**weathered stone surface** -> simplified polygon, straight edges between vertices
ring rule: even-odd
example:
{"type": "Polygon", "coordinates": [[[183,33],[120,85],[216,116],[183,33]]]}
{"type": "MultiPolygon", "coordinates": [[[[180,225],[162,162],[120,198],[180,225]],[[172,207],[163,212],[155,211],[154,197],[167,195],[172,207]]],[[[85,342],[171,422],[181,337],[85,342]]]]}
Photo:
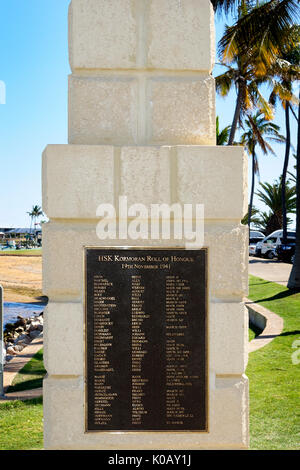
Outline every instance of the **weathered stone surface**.
{"type": "Polygon", "coordinates": [[[46,449],[170,449],[207,449],[211,448],[242,449],[248,447],[248,416],[247,412],[248,398],[248,381],[244,376],[235,378],[212,378],[210,386],[210,413],[209,418],[210,428],[208,433],[160,433],[138,432],[138,440],[135,433],[85,433],[84,404],[84,382],[82,377],[72,378],[60,378],[48,377],[44,382],[44,400],[46,400],[47,406],[44,412],[44,440],[46,449]]]}
{"type": "Polygon", "coordinates": [[[69,83],[69,144],[114,144],[118,145],[125,144],[137,144],[137,137],[138,87],[137,80],[132,78],[108,76],[87,77],[71,76],[69,83]]]}
{"type": "Polygon", "coordinates": [[[176,147],[177,155],[177,192],[179,201],[183,204],[188,203],[199,204],[204,203],[205,219],[236,219],[241,220],[247,212],[248,203],[245,185],[247,181],[248,173],[247,157],[241,147],[215,147],[193,146],[180,146],[176,147]]]}
{"type": "Polygon", "coordinates": [[[70,52],[70,64],[73,71],[85,69],[93,70],[106,69],[134,69],[139,68],[181,70],[202,70],[209,71],[213,68],[215,51],[214,38],[214,19],[213,8],[208,0],[155,0],[72,0],[70,8],[69,46],[70,52]]]}
{"type": "Polygon", "coordinates": [[[213,224],[206,224],[205,231],[205,246],[209,247],[208,257],[210,289],[211,296],[218,299],[233,299],[240,300],[248,293],[248,255],[246,250],[248,241],[248,231],[247,226],[226,224],[222,225],[211,223],[213,224]]]}
{"type": "Polygon", "coordinates": [[[113,203],[118,195],[127,195],[129,204],[142,203],[148,206],[153,203],[166,203],[197,204],[204,203],[205,215],[206,219],[241,219],[247,210],[246,192],[240,181],[246,181],[247,167],[247,159],[240,147],[184,146],[150,146],[144,147],[136,146],[120,147],[105,145],[101,146],[91,145],[49,145],[43,153],[43,208],[49,218],[95,219],[98,205],[102,203],[113,203]],[[120,179],[120,187],[114,187],[114,182],[120,179]],[[224,187],[224,179],[226,183],[226,191],[224,187]]]}
{"type": "Polygon", "coordinates": [[[84,348],[83,339],[84,324],[83,305],[79,303],[52,303],[50,302],[46,308],[45,317],[45,325],[44,336],[45,340],[44,355],[44,363],[48,374],[57,375],[83,375],[84,348]]]}
{"type": "Polygon", "coordinates": [[[133,0],[72,0],[70,8],[69,42],[70,54],[70,63],[72,69],[103,69],[120,68],[127,69],[135,66],[136,62],[137,40],[137,26],[133,0]]]}
{"type": "Polygon", "coordinates": [[[170,161],[170,147],[123,147],[121,151],[120,172],[121,182],[120,195],[127,195],[129,204],[141,203],[147,205],[164,203],[169,204],[171,200],[170,161]]]}
{"type": "Polygon", "coordinates": [[[187,0],[150,0],[149,3],[148,23],[149,21],[148,40],[149,47],[148,52],[148,61],[147,66],[151,68],[163,69],[192,70],[211,70],[214,64],[215,47],[214,30],[214,17],[212,5],[209,1],[187,0]]]}
{"type": "Polygon", "coordinates": [[[196,78],[160,77],[149,79],[148,86],[148,104],[149,124],[148,137],[149,143],[164,145],[164,144],[187,145],[215,145],[216,140],[215,121],[215,86],[213,77],[205,76],[196,78]]]}
{"type": "Polygon", "coordinates": [[[217,374],[226,375],[242,375],[247,365],[248,355],[247,356],[248,334],[248,315],[243,303],[223,302],[214,302],[210,304],[209,325],[209,348],[210,366],[211,370],[217,374]]]}
{"type": "Polygon", "coordinates": [[[43,156],[43,209],[47,216],[51,218],[95,218],[98,205],[102,203],[108,203],[112,204],[114,201],[114,148],[111,146],[95,146],[65,145],[49,145],[45,150],[43,156]]]}
{"type": "MultiPolygon", "coordinates": [[[[96,230],[97,222],[93,223],[75,224],[67,223],[63,224],[55,223],[44,224],[43,229],[44,244],[43,253],[43,292],[54,300],[59,298],[78,300],[83,296],[83,246],[107,246],[108,242],[112,246],[145,246],[145,239],[133,240],[129,239],[123,240],[116,239],[112,240],[101,240],[97,237],[96,230]],[[70,261],[73,265],[70,271],[70,261]],[[59,264],[60,270],[56,269],[59,264]]],[[[208,262],[210,295],[215,298],[233,299],[240,300],[246,295],[248,283],[247,277],[248,273],[248,266],[245,249],[247,245],[248,235],[247,227],[229,223],[224,225],[214,224],[205,224],[204,246],[208,248],[208,262]]],[[[184,246],[184,241],[176,240],[150,240],[150,234],[146,245],[163,247],[170,246],[184,246]]]]}

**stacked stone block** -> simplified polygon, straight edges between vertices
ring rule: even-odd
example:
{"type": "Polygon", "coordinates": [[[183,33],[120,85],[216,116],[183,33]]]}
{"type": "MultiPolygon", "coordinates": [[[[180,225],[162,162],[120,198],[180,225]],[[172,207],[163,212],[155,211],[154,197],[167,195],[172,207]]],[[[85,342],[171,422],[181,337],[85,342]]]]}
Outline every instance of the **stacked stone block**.
{"type": "MultiPolygon", "coordinates": [[[[72,0],[70,7],[69,27],[70,62],[72,73],[69,80],[69,145],[49,145],[43,155],[43,208],[50,221],[44,226],[43,271],[44,294],[50,298],[45,318],[45,364],[48,374],[44,384],[44,404],[45,448],[52,449],[179,449],[244,448],[248,447],[248,382],[244,374],[247,361],[248,324],[243,299],[247,289],[247,229],[239,224],[247,209],[247,161],[240,147],[215,147],[215,88],[211,73],[214,62],[214,19],[210,0],[72,0]],[[96,210],[100,203],[116,204],[120,195],[127,195],[129,204],[184,203],[205,205],[205,245],[208,249],[209,297],[209,330],[208,353],[209,375],[209,433],[125,432],[85,433],[84,358],[84,285],[83,250],[85,246],[145,246],[145,240],[98,240],[96,233],[96,210]]],[[[184,243],[177,240],[148,240],[147,246],[183,247],[184,243]]]]}

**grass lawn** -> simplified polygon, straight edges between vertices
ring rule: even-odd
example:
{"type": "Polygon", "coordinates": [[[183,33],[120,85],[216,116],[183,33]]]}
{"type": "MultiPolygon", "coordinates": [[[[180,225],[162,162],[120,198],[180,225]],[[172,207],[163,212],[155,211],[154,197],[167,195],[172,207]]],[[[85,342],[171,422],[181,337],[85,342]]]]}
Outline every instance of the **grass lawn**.
{"type": "Polygon", "coordinates": [[[20,391],[33,389],[42,387],[43,378],[46,373],[43,363],[43,350],[40,350],[20,371],[16,376],[8,390],[8,393],[20,391]]]}
{"type": "MultiPolygon", "coordinates": [[[[34,450],[43,448],[43,414],[42,397],[37,399],[22,402],[22,401],[0,403],[0,450],[34,450]]],[[[16,376],[11,387],[9,387],[8,392],[27,390],[42,387],[42,380],[46,372],[43,363],[43,351],[41,350],[32,358],[16,376]]]]}
{"type": "MultiPolygon", "coordinates": [[[[281,335],[263,348],[250,354],[248,366],[246,372],[250,382],[250,419],[251,449],[285,450],[300,449],[300,393],[299,389],[300,365],[292,365],[292,354],[297,350],[292,348],[293,342],[300,339],[300,293],[294,295],[283,286],[251,276],[250,281],[250,299],[262,305],[281,316],[284,320],[284,329],[281,335]]],[[[42,424],[43,415],[42,398],[26,402],[13,402],[0,404],[0,450],[11,449],[39,449],[43,447],[42,424]]],[[[44,374],[43,357],[41,351],[20,371],[13,384],[12,390],[22,390],[41,386],[41,381],[44,374]]],[[[255,327],[250,333],[251,338],[255,337],[259,332],[255,327]]]]}
{"type": "Polygon", "coordinates": [[[0,450],[31,450],[42,449],[43,445],[43,413],[42,398],[22,402],[21,401],[2,403],[0,401],[0,450]]]}
{"type": "Polygon", "coordinates": [[[294,294],[283,286],[254,277],[250,275],[250,299],[262,305],[280,316],[284,319],[284,329],[281,335],[273,340],[270,344],[259,350],[250,354],[248,366],[246,371],[250,382],[250,423],[251,449],[290,450],[300,448],[300,364],[293,366],[292,355],[295,350],[292,346],[294,341],[300,339],[300,293],[294,294]]]}

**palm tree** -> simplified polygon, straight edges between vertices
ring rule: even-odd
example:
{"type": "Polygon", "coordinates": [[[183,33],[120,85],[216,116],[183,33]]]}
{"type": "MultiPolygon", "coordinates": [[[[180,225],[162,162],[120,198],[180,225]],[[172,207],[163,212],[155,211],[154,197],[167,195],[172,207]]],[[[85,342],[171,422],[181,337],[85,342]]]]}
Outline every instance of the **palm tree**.
{"type": "Polygon", "coordinates": [[[256,64],[257,71],[262,75],[266,75],[267,71],[270,66],[288,45],[293,46],[293,39],[290,35],[290,27],[298,23],[299,17],[299,0],[270,0],[267,2],[263,0],[211,0],[215,10],[226,14],[247,9],[247,14],[239,14],[237,21],[234,25],[226,28],[225,33],[220,42],[219,47],[221,51],[226,51],[227,58],[234,57],[238,50],[240,55],[249,57],[249,60],[256,64]]]}
{"type": "MultiPolygon", "coordinates": [[[[296,173],[297,169],[297,165],[294,166],[295,173],[294,173],[290,171],[288,171],[288,174],[290,178],[290,181],[294,183],[295,187],[296,185],[297,179],[297,175],[296,173]]],[[[296,154],[295,154],[293,156],[296,160],[297,156],[296,154]]]]}
{"type": "MultiPolygon", "coordinates": [[[[290,289],[300,291],[300,103],[298,106],[298,131],[297,138],[296,171],[296,192],[297,196],[296,219],[296,242],[294,262],[287,286],[290,289]]],[[[299,103],[300,101],[300,91],[299,93],[299,103]]]]}
{"type": "Polygon", "coordinates": [[[259,213],[259,217],[257,217],[256,224],[255,224],[258,230],[263,232],[267,235],[266,236],[273,232],[275,230],[270,229],[271,223],[272,212],[266,212],[264,211],[259,213]]]}
{"type": "MultiPolygon", "coordinates": [[[[260,226],[260,211],[254,206],[252,206],[251,217],[251,221],[252,223],[256,228],[259,224],[260,226]]],[[[248,211],[241,221],[242,224],[244,225],[248,225],[249,213],[249,205],[248,207],[248,211]]]]}
{"type": "Polygon", "coordinates": [[[296,46],[292,48],[287,48],[281,59],[277,59],[270,69],[271,81],[273,88],[270,98],[270,101],[274,106],[279,99],[285,112],[286,140],[286,145],[284,162],[282,176],[282,197],[283,219],[283,239],[286,243],[287,233],[287,219],[285,203],[286,180],[287,176],[291,144],[290,115],[290,111],[292,108],[292,103],[296,103],[298,100],[293,94],[293,82],[300,79],[300,45],[299,47],[300,41],[299,27],[295,27],[291,33],[295,39],[296,46]]]}
{"type": "Polygon", "coordinates": [[[279,126],[267,121],[261,112],[257,112],[254,116],[249,115],[245,122],[246,131],[241,135],[241,142],[246,148],[248,153],[252,160],[252,179],[248,217],[248,225],[250,230],[255,184],[255,175],[259,174],[259,168],[256,150],[257,146],[259,146],[265,156],[269,152],[274,155],[274,152],[268,141],[277,142],[281,143],[285,141],[285,137],[279,134],[279,126]]]}
{"type": "Polygon", "coordinates": [[[241,123],[243,115],[249,113],[249,110],[257,106],[262,114],[263,112],[267,120],[273,119],[273,110],[269,103],[263,97],[259,90],[259,85],[261,84],[261,80],[256,79],[254,66],[245,58],[237,56],[236,55],[230,66],[224,63],[220,64],[226,67],[227,71],[216,77],[216,88],[221,96],[227,96],[233,86],[235,86],[237,95],[236,105],[228,143],[229,146],[233,144],[238,123],[241,123]]]}
{"type": "MultiPolygon", "coordinates": [[[[268,207],[270,211],[269,218],[266,228],[266,234],[269,234],[276,230],[282,229],[282,224],[283,218],[282,213],[281,186],[281,181],[276,181],[273,185],[269,183],[261,183],[260,185],[262,189],[256,193],[260,200],[268,207]]],[[[286,203],[287,213],[291,213],[291,214],[296,212],[296,191],[294,186],[290,186],[289,182],[287,182],[286,187],[286,203]]]]}
{"type": "MultiPolygon", "coordinates": [[[[227,68],[225,72],[216,77],[216,90],[223,96],[227,96],[232,87],[235,87],[237,96],[235,110],[229,138],[228,145],[233,144],[238,122],[240,125],[244,114],[248,113],[250,109],[257,107],[264,114],[267,119],[273,119],[273,110],[269,103],[264,98],[259,90],[259,86],[263,81],[262,77],[257,77],[257,64],[249,54],[244,54],[237,46],[233,47],[227,44],[223,47],[223,37],[219,44],[219,55],[221,59],[221,65],[227,68]]],[[[234,3],[238,5],[238,14],[240,19],[248,15],[251,10],[253,2],[244,0],[234,3]]],[[[230,8],[230,2],[223,2],[225,9],[230,8]]]]}
{"type": "Polygon", "coordinates": [[[40,206],[36,205],[33,205],[31,211],[30,211],[26,213],[30,216],[31,220],[30,232],[32,232],[32,226],[34,220],[34,227],[36,224],[37,218],[44,214],[40,206]]]}
{"type": "Polygon", "coordinates": [[[217,144],[218,146],[222,146],[227,145],[230,132],[230,130],[231,126],[227,126],[221,130],[220,131],[219,116],[217,116],[216,119],[216,130],[217,144]]]}

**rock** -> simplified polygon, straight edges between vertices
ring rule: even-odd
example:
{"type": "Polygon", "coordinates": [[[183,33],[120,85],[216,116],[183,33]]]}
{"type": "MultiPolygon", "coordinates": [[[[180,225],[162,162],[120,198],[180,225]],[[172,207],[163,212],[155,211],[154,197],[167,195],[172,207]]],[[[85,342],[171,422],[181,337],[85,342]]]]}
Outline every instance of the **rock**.
{"type": "Polygon", "coordinates": [[[36,330],[38,328],[39,324],[39,322],[37,321],[33,321],[30,325],[29,330],[30,332],[36,330]]]}
{"type": "Polygon", "coordinates": [[[14,346],[14,350],[18,353],[19,353],[23,350],[25,346],[21,345],[22,344],[18,344],[14,346]]]}
{"type": "Polygon", "coordinates": [[[11,355],[13,356],[17,354],[15,350],[11,345],[8,349],[7,347],[7,354],[11,355]]]}
{"type": "Polygon", "coordinates": [[[20,326],[18,328],[17,327],[15,331],[18,333],[20,333],[24,332],[24,327],[20,326]]]}
{"type": "Polygon", "coordinates": [[[23,334],[18,337],[18,338],[15,342],[15,344],[19,344],[21,342],[25,342],[27,345],[30,341],[30,339],[28,335],[27,334],[23,334]]]}
{"type": "Polygon", "coordinates": [[[5,327],[5,332],[10,332],[14,331],[15,327],[15,325],[11,323],[7,323],[5,327]]]}
{"type": "Polygon", "coordinates": [[[40,331],[38,330],[34,330],[30,332],[30,338],[34,339],[40,335],[40,331]]]}
{"type": "Polygon", "coordinates": [[[15,327],[25,327],[27,322],[25,321],[27,320],[22,317],[18,316],[18,318],[17,316],[18,320],[15,324],[15,327]]]}
{"type": "Polygon", "coordinates": [[[23,340],[19,342],[18,342],[17,346],[22,346],[22,348],[25,348],[30,342],[30,340],[28,340],[28,342],[23,340]]]}

